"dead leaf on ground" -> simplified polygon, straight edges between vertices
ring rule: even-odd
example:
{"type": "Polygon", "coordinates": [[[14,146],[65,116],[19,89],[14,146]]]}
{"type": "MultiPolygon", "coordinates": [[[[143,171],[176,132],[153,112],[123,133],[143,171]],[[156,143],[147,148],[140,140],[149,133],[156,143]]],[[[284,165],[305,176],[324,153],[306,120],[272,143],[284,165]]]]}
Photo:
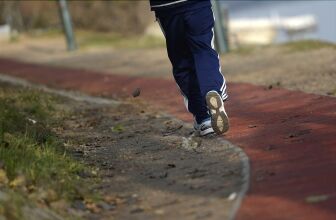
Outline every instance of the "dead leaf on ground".
{"type": "Polygon", "coordinates": [[[105,196],[103,199],[105,202],[116,206],[120,205],[125,203],[126,201],[125,199],[121,198],[118,196],[105,196]]]}
{"type": "Polygon", "coordinates": [[[7,185],[9,180],[8,179],[7,175],[4,169],[0,169],[0,185],[7,185]]]}
{"type": "Polygon", "coordinates": [[[17,188],[20,187],[25,186],[26,182],[26,179],[24,175],[18,175],[16,178],[9,183],[9,186],[13,188],[17,188]]]}
{"type": "Polygon", "coordinates": [[[92,203],[87,203],[86,206],[86,208],[92,212],[93,213],[97,213],[101,212],[101,209],[96,205],[98,204],[92,203]]]}
{"type": "Polygon", "coordinates": [[[135,97],[136,97],[140,96],[141,92],[141,89],[140,88],[136,88],[132,93],[132,96],[135,97]]]}

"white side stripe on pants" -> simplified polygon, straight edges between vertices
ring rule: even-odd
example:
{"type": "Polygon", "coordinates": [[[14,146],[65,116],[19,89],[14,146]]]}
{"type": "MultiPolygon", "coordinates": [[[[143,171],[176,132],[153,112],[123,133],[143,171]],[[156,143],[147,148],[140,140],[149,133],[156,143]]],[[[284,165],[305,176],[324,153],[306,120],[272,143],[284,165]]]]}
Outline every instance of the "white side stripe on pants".
{"type": "Polygon", "coordinates": [[[177,0],[177,1],[166,3],[165,4],[150,6],[153,8],[165,7],[168,6],[184,2],[189,1],[187,0],[177,0]]]}
{"type": "MultiPolygon", "coordinates": [[[[222,74],[220,60],[219,53],[218,55],[219,71],[223,78],[223,84],[220,89],[221,95],[223,100],[227,99],[228,97],[227,93],[226,92],[226,81],[224,75],[222,74]]],[[[215,35],[214,30],[214,26],[212,29],[212,35],[213,33],[212,37],[211,44],[213,50],[215,50],[214,39],[215,35]]],[[[213,17],[215,22],[215,16],[213,12],[213,17]]]]}

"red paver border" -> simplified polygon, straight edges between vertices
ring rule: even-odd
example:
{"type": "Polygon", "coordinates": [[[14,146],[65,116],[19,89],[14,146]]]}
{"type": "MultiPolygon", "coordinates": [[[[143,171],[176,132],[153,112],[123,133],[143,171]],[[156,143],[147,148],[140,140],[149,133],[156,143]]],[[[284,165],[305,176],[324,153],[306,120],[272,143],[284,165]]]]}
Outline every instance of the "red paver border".
{"type": "MultiPolygon", "coordinates": [[[[243,148],[251,160],[251,185],[250,190],[243,202],[236,219],[328,219],[336,220],[336,99],[334,98],[281,89],[275,89],[269,90],[259,86],[237,83],[229,83],[230,100],[227,104],[228,113],[230,117],[231,129],[225,136],[226,139],[243,148]],[[326,199],[310,203],[306,202],[307,196],[326,195],[326,199]]],[[[24,63],[6,59],[0,59],[0,72],[23,78],[32,82],[44,84],[53,87],[65,89],[79,90],[93,95],[118,96],[128,96],[135,88],[140,87],[142,91],[141,97],[150,103],[159,107],[183,120],[189,121],[192,119],[183,106],[182,101],[175,84],[170,80],[114,75],[105,75],[98,72],[51,67],[24,63]]]]}

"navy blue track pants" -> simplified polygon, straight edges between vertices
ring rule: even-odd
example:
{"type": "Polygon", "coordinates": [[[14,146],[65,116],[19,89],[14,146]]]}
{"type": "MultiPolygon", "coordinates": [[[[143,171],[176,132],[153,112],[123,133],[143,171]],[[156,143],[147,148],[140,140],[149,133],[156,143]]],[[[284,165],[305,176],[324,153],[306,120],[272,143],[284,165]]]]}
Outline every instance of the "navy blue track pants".
{"type": "Polygon", "coordinates": [[[205,98],[207,92],[214,90],[218,92],[225,101],[228,97],[226,91],[226,86],[224,77],[221,72],[218,54],[214,48],[214,17],[211,7],[203,7],[196,10],[162,16],[158,12],[156,16],[166,38],[168,56],[172,64],[174,77],[184,97],[187,108],[194,116],[197,122],[200,123],[210,117],[207,108],[205,98]]]}

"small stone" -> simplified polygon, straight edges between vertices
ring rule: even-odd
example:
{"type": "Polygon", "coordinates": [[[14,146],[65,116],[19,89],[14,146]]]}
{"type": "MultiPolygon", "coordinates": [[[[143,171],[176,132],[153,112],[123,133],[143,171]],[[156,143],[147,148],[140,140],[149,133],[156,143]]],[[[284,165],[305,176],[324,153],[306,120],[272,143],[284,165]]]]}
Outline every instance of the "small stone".
{"type": "Polygon", "coordinates": [[[130,213],[133,214],[144,212],[144,209],[140,207],[138,207],[136,208],[131,210],[130,213]]]}
{"type": "Polygon", "coordinates": [[[84,203],[82,202],[84,201],[78,200],[77,200],[73,202],[72,207],[75,209],[82,210],[86,210],[86,207],[84,203]]]}
{"type": "Polygon", "coordinates": [[[164,172],[158,176],[160,177],[158,178],[163,179],[168,177],[168,172],[164,172]]]}
{"type": "Polygon", "coordinates": [[[115,205],[111,205],[107,203],[103,202],[99,202],[98,205],[98,207],[102,209],[107,211],[115,209],[117,207],[115,205]]]}
{"type": "Polygon", "coordinates": [[[27,118],[27,120],[33,124],[36,124],[37,122],[37,121],[33,119],[27,118]]]}
{"type": "Polygon", "coordinates": [[[167,168],[175,168],[177,166],[174,164],[167,164],[167,168]]]}
{"type": "Polygon", "coordinates": [[[164,210],[160,209],[156,210],[153,212],[157,215],[164,215],[165,214],[164,210]]]}
{"type": "Polygon", "coordinates": [[[228,198],[229,201],[234,201],[232,200],[236,199],[237,195],[238,194],[234,192],[230,194],[228,198]]]}
{"type": "Polygon", "coordinates": [[[90,178],[94,176],[90,173],[86,171],[80,171],[79,173],[78,171],[78,176],[82,178],[90,178]]]}

